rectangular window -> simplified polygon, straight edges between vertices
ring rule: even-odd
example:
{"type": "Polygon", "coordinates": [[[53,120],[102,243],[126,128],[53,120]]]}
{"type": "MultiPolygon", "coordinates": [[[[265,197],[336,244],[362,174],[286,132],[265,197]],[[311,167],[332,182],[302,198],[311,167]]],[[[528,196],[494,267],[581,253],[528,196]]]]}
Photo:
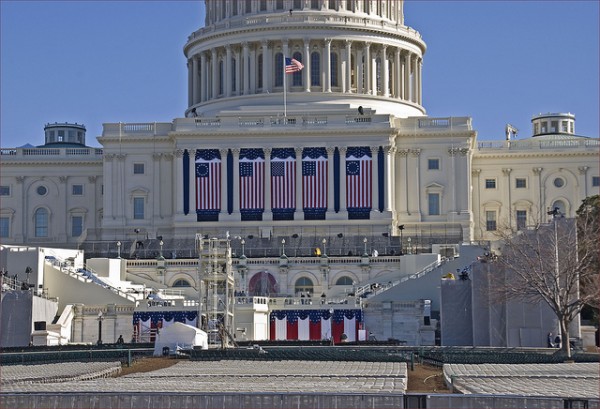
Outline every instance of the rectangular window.
{"type": "Polygon", "coordinates": [[[497,226],[496,223],[496,211],[486,211],[486,230],[489,231],[496,231],[497,226]]]}
{"type": "Polygon", "coordinates": [[[133,202],[134,208],[134,213],[133,218],[138,220],[143,219],[144,219],[144,198],[135,197],[133,202]]]}
{"type": "Polygon", "coordinates": [[[429,193],[428,196],[428,209],[429,215],[440,215],[440,194],[438,193],[429,193]]]}
{"type": "Polygon", "coordinates": [[[80,196],[83,195],[83,185],[78,184],[72,186],[72,195],[76,196],[80,196]]]}
{"type": "Polygon", "coordinates": [[[142,163],[134,163],[134,174],[144,174],[144,164],[142,163]]]}
{"type": "Polygon", "coordinates": [[[4,238],[8,238],[9,236],[9,228],[10,226],[8,217],[0,217],[0,237],[4,238]]]}
{"type": "Polygon", "coordinates": [[[562,121],[562,130],[561,128],[562,133],[568,133],[568,122],[566,121],[562,121]]]}
{"type": "Polygon", "coordinates": [[[428,159],[428,170],[439,170],[439,159],[435,158],[432,158],[428,159]]]}
{"type": "Polygon", "coordinates": [[[527,182],[526,178],[516,178],[515,180],[515,184],[516,188],[526,188],[527,186],[527,182]]]}
{"type": "Polygon", "coordinates": [[[557,133],[558,131],[558,121],[551,121],[551,133],[557,133]]]}
{"type": "Polygon", "coordinates": [[[80,237],[83,231],[83,217],[81,216],[73,216],[72,219],[72,236],[74,237],[80,237]]]}
{"type": "Polygon", "coordinates": [[[283,10],[283,0],[276,0],[276,10],[283,10]]]}
{"type": "Polygon", "coordinates": [[[266,11],[267,9],[267,7],[266,0],[260,0],[260,11],[266,11]]]}
{"type": "Polygon", "coordinates": [[[60,142],[64,142],[65,140],[65,135],[64,130],[59,130],[58,132],[57,130],[58,136],[57,141],[60,142]]]}
{"type": "Polygon", "coordinates": [[[517,210],[516,212],[516,216],[517,230],[521,230],[525,229],[527,222],[527,211],[525,210],[517,210]]]}
{"type": "Polygon", "coordinates": [[[10,196],[10,186],[7,186],[4,185],[0,186],[0,196],[10,196]]]}
{"type": "Polygon", "coordinates": [[[485,179],[485,188],[488,189],[495,189],[496,187],[496,179],[485,179]]]}
{"type": "Polygon", "coordinates": [[[598,176],[593,176],[592,179],[592,185],[593,187],[597,187],[600,186],[600,177],[598,176]]]}
{"type": "Polygon", "coordinates": [[[75,131],[71,130],[69,130],[68,133],[68,142],[75,142],[76,140],[75,135],[75,131]]]}
{"type": "Polygon", "coordinates": [[[246,0],[245,3],[245,13],[248,14],[252,12],[252,7],[251,0],[246,0]]]}

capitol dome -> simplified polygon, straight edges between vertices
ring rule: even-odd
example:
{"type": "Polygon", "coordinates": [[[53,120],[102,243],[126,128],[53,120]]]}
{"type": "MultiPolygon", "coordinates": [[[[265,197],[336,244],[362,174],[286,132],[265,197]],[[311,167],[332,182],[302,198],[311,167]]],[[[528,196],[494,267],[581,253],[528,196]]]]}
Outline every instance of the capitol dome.
{"type": "Polygon", "coordinates": [[[421,116],[426,113],[422,105],[422,59],[427,47],[418,32],[404,25],[403,1],[337,0],[246,0],[216,1],[206,0],[206,15],[205,26],[190,35],[184,49],[188,64],[188,105],[186,116],[213,116],[225,111],[241,111],[304,112],[309,109],[357,108],[364,105],[380,114],[392,114],[396,117],[421,116]],[[295,59],[304,68],[291,74],[284,75],[284,58],[295,59]]]}

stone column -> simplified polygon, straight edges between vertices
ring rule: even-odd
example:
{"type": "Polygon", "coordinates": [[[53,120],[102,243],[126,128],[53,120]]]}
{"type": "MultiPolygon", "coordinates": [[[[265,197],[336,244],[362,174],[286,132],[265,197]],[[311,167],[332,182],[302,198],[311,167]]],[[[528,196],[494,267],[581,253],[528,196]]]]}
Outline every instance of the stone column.
{"type": "Polygon", "coordinates": [[[372,80],[371,76],[372,71],[371,66],[372,63],[371,58],[370,47],[371,43],[365,43],[364,56],[364,67],[365,75],[364,73],[365,84],[364,89],[365,87],[365,94],[369,94],[369,95],[373,94],[372,80]]]}
{"type": "MultiPolygon", "coordinates": [[[[504,185],[504,189],[506,192],[507,201],[508,205],[507,207],[508,217],[508,225],[512,227],[512,214],[513,208],[511,196],[511,180],[510,175],[513,169],[509,168],[502,168],[502,172],[506,177],[507,179],[505,184],[504,185]]],[[[500,219],[500,217],[497,218],[500,219]]]]}
{"type": "Polygon", "coordinates": [[[153,196],[152,205],[153,208],[151,213],[154,220],[157,220],[160,216],[160,204],[161,198],[163,194],[161,187],[162,186],[160,178],[161,174],[162,176],[161,161],[162,153],[155,152],[152,156],[153,160],[153,180],[154,188],[152,191],[153,196]]]}
{"type": "MultiPolygon", "coordinates": [[[[248,95],[250,87],[249,80],[249,53],[248,44],[249,43],[245,42],[241,44],[243,48],[242,55],[242,64],[241,64],[243,72],[243,95],[248,95]]],[[[239,84],[237,86],[241,88],[239,84]]]]}
{"type": "Polygon", "coordinates": [[[411,65],[413,73],[411,82],[412,94],[411,101],[415,103],[417,102],[418,98],[417,76],[417,56],[413,54],[411,58],[411,65]]]}
{"type": "Polygon", "coordinates": [[[218,95],[219,87],[218,88],[219,82],[218,70],[217,57],[217,51],[214,47],[211,51],[211,63],[212,67],[211,71],[212,89],[212,93],[211,98],[216,99],[218,95]]]}
{"type": "Polygon", "coordinates": [[[379,147],[375,146],[371,147],[371,151],[372,181],[371,180],[372,188],[372,208],[371,212],[379,211],[379,202],[378,200],[379,190],[378,182],[379,178],[378,169],[379,169],[378,164],[378,155],[379,147]]]}
{"type": "Polygon", "coordinates": [[[304,62],[303,60],[304,66],[303,72],[304,88],[305,86],[304,92],[311,92],[310,59],[310,41],[307,37],[304,40],[304,62]]]}
{"type": "MultiPolygon", "coordinates": [[[[282,66],[283,76],[286,78],[283,78],[283,83],[285,86],[286,90],[284,91],[289,92],[290,88],[290,84],[292,81],[292,79],[286,77],[287,75],[283,66],[285,66],[285,59],[286,57],[291,58],[288,54],[289,54],[289,49],[288,40],[283,38],[282,43],[283,56],[282,61],[282,66]]],[[[275,68],[278,69],[280,68],[275,68]]]]}
{"type": "Polygon", "coordinates": [[[541,173],[542,173],[543,169],[542,167],[536,167],[531,169],[535,177],[534,179],[537,186],[533,185],[533,192],[538,191],[538,196],[537,200],[538,204],[538,211],[541,218],[545,214],[543,196],[544,198],[544,189],[543,189],[541,173]]]}
{"type": "Polygon", "coordinates": [[[269,78],[269,74],[271,71],[269,63],[268,48],[268,43],[265,39],[261,44],[263,52],[263,63],[262,82],[263,84],[262,89],[262,93],[270,93],[270,88],[268,82],[269,78]]]}
{"type": "Polygon", "coordinates": [[[200,100],[200,88],[201,90],[200,83],[200,72],[199,67],[198,60],[196,56],[194,56],[192,61],[193,71],[193,79],[192,77],[193,82],[192,89],[193,87],[192,93],[193,91],[193,104],[197,104],[200,100]]]}
{"type": "Polygon", "coordinates": [[[194,95],[193,97],[194,88],[193,84],[194,78],[193,74],[194,70],[193,67],[193,63],[194,57],[190,58],[192,59],[188,59],[187,63],[188,73],[188,106],[190,106],[194,104],[194,95]]]}
{"type": "Polygon", "coordinates": [[[302,170],[302,154],[303,148],[295,148],[296,160],[296,186],[295,190],[296,194],[296,207],[295,214],[296,212],[295,220],[302,220],[303,206],[302,170]]]}
{"type": "Polygon", "coordinates": [[[381,54],[382,71],[383,79],[382,84],[383,82],[383,96],[388,97],[390,96],[389,89],[389,66],[388,64],[386,50],[387,46],[383,44],[381,54]]]}
{"type": "Polygon", "coordinates": [[[200,98],[201,102],[205,102],[208,98],[208,70],[206,58],[206,53],[201,51],[200,56],[200,69],[202,74],[199,79],[201,83],[201,89],[200,98]]]}
{"type": "Polygon", "coordinates": [[[408,199],[408,183],[409,179],[408,168],[408,149],[397,149],[397,156],[395,170],[396,171],[394,181],[395,179],[395,207],[400,215],[410,215],[408,199]]]}
{"type": "MultiPolygon", "coordinates": [[[[417,213],[420,214],[421,212],[421,201],[420,188],[421,184],[420,181],[421,171],[420,162],[420,158],[421,148],[415,148],[410,150],[415,162],[412,167],[416,169],[415,176],[413,180],[414,184],[414,188],[412,196],[413,196],[414,202],[412,207],[416,209],[417,213]]],[[[454,179],[457,180],[462,180],[460,179],[454,179]]]]}
{"type": "Polygon", "coordinates": [[[325,47],[324,52],[325,56],[324,73],[325,82],[324,87],[324,92],[330,93],[331,91],[331,39],[325,39],[325,47]]]}
{"type": "Polygon", "coordinates": [[[411,55],[409,51],[405,56],[404,77],[404,93],[405,97],[403,98],[407,101],[411,101],[411,84],[410,80],[411,62],[411,55]]]}
{"type": "Polygon", "coordinates": [[[351,61],[351,51],[352,41],[348,40],[346,40],[346,67],[345,82],[346,86],[344,90],[344,92],[351,93],[352,86],[351,79],[352,68],[351,61]]]}
{"type": "Polygon", "coordinates": [[[225,63],[223,66],[223,81],[225,96],[227,97],[231,97],[232,91],[232,74],[231,70],[232,62],[232,54],[230,45],[226,45],[225,48],[226,52],[225,63]]]}
{"type": "Polygon", "coordinates": [[[227,191],[228,187],[227,182],[227,159],[228,149],[221,149],[219,150],[221,157],[221,179],[220,183],[221,189],[221,197],[220,195],[221,206],[220,213],[227,216],[227,191]]]}
{"type": "Polygon", "coordinates": [[[265,159],[265,166],[264,189],[264,195],[265,193],[264,202],[264,220],[271,220],[273,219],[271,202],[272,198],[271,185],[271,148],[263,148],[265,159]]]}
{"type": "Polygon", "coordinates": [[[393,176],[395,173],[395,164],[394,157],[396,148],[388,145],[385,149],[385,160],[386,180],[385,182],[386,190],[384,193],[385,211],[392,211],[393,207],[392,198],[395,198],[395,185],[393,176]]]}
{"type": "Polygon", "coordinates": [[[418,101],[419,105],[422,105],[422,59],[419,59],[418,66],[418,101]]]}
{"type": "Polygon", "coordinates": [[[363,57],[363,50],[358,50],[357,48],[356,55],[356,66],[355,64],[356,72],[356,84],[357,94],[364,94],[364,65],[362,61],[363,57]]]}
{"type": "Polygon", "coordinates": [[[346,182],[346,155],[347,147],[339,147],[340,161],[340,211],[341,212],[347,213],[346,182]]]}
{"type": "Polygon", "coordinates": [[[394,93],[393,98],[401,98],[401,89],[402,73],[400,55],[400,49],[395,47],[394,56],[394,73],[393,77],[394,81],[394,93]]]}
{"type": "Polygon", "coordinates": [[[240,215],[240,203],[239,192],[240,188],[239,183],[239,160],[240,148],[232,148],[233,158],[233,212],[239,219],[240,215]]]}
{"type": "Polygon", "coordinates": [[[334,155],[335,147],[326,147],[327,155],[328,172],[327,179],[327,213],[334,212],[335,208],[334,207],[334,155]]]}
{"type": "Polygon", "coordinates": [[[580,177],[579,178],[579,187],[583,189],[583,190],[578,193],[580,193],[579,197],[580,201],[584,200],[588,195],[587,182],[587,172],[589,168],[588,166],[579,166],[578,168],[580,177]]]}

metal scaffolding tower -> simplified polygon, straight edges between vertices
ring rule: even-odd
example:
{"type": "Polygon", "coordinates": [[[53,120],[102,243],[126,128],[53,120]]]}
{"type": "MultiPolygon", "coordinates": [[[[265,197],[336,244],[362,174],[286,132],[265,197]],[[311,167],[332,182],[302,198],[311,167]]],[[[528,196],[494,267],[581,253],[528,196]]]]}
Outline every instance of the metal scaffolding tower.
{"type": "Polygon", "coordinates": [[[209,345],[220,345],[223,349],[235,343],[231,335],[234,324],[234,276],[232,266],[230,239],[207,238],[201,234],[196,234],[196,246],[198,250],[199,260],[198,279],[199,287],[201,327],[208,335],[209,345]]]}

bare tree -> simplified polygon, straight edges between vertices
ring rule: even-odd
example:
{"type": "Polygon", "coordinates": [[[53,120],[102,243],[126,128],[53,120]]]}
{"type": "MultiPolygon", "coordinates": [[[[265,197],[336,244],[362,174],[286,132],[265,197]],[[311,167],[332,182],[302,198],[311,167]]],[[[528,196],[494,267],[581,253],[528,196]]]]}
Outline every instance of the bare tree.
{"type": "Polygon", "coordinates": [[[570,358],[569,327],[585,305],[597,306],[599,301],[598,230],[598,223],[593,211],[579,213],[577,219],[566,219],[555,209],[547,213],[553,218],[551,222],[518,231],[506,229],[500,234],[501,245],[490,284],[491,298],[508,302],[514,300],[530,303],[545,302],[557,316],[562,337],[561,348],[570,358]]]}

